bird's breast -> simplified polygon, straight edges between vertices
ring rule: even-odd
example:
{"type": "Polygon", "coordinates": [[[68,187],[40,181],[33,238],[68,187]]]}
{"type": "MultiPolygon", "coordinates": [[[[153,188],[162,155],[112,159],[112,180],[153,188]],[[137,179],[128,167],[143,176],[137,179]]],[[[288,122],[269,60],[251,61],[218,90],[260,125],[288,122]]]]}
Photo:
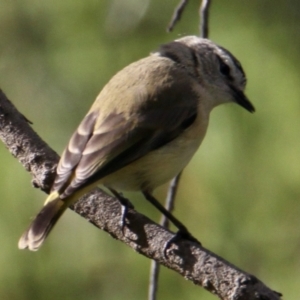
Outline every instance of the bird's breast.
{"type": "Polygon", "coordinates": [[[199,114],[192,125],[183,131],[180,135],[170,142],[157,149],[150,152],[144,156],[130,164],[102,179],[100,183],[117,190],[129,191],[140,190],[151,190],[169,181],[182,171],[182,170],[189,162],[199,147],[206,133],[208,122],[208,115],[199,114]]]}

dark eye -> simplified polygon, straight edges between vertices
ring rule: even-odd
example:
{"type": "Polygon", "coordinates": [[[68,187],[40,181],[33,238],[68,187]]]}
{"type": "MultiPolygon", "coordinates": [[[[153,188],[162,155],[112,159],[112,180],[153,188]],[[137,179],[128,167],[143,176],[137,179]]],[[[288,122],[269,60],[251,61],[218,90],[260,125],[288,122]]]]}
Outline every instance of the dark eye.
{"type": "Polygon", "coordinates": [[[218,56],[219,64],[219,69],[222,74],[227,77],[230,77],[230,67],[219,57],[218,56]]]}
{"type": "Polygon", "coordinates": [[[230,77],[230,67],[222,61],[220,63],[220,71],[223,75],[228,77],[229,75],[230,77]]]}

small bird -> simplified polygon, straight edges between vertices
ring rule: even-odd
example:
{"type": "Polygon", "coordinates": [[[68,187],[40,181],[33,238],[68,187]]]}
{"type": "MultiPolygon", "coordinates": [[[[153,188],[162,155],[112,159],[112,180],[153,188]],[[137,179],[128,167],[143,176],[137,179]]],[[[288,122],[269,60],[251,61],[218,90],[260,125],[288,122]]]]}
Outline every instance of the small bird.
{"type": "Polygon", "coordinates": [[[38,250],[63,212],[74,202],[89,191],[99,185],[107,187],[122,201],[122,197],[118,191],[141,191],[146,199],[167,215],[177,228],[188,235],[189,233],[182,223],[164,209],[162,205],[151,195],[155,188],[167,182],[180,173],[190,160],[202,142],[207,129],[211,110],[220,104],[233,102],[238,104],[250,112],[254,112],[254,107],[244,94],[246,78],[240,63],[230,52],[209,40],[193,36],[186,36],[161,46],[157,51],[142,59],[129,65],[116,74],[101,91],[94,103],[72,136],[60,159],[51,191],[41,210],[21,237],[18,245],[20,249],[38,250]]]}

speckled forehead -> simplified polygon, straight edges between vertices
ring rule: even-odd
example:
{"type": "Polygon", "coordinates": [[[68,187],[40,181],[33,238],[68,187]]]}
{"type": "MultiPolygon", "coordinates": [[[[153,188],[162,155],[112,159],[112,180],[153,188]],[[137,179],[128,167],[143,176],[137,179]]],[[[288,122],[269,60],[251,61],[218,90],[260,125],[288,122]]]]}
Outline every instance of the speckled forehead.
{"type": "Polygon", "coordinates": [[[211,52],[216,54],[224,58],[226,57],[226,55],[225,51],[222,51],[223,49],[215,44],[211,41],[212,40],[202,38],[195,36],[189,36],[179,39],[177,39],[176,42],[179,42],[184,44],[191,48],[192,48],[197,51],[197,50],[201,52],[203,55],[203,51],[211,52]]]}
{"type": "Polygon", "coordinates": [[[245,74],[243,69],[240,63],[229,51],[224,48],[220,46],[218,46],[217,48],[216,46],[216,51],[219,56],[223,58],[224,62],[225,62],[235,68],[232,69],[238,69],[241,73],[244,78],[245,76],[245,74]]]}
{"type": "Polygon", "coordinates": [[[176,40],[174,41],[179,42],[186,44],[188,46],[193,46],[210,42],[209,40],[197,37],[198,36],[186,36],[188,37],[184,37],[176,40]]]}

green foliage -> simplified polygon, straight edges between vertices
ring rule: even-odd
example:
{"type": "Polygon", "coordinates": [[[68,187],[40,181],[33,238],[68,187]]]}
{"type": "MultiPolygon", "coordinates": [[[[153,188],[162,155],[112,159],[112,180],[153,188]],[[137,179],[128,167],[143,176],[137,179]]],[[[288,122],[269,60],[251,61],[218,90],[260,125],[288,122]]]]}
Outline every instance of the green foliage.
{"type": "MultiPolygon", "coordinates": [[[[233,1],[214,1],[211,8],[210,33],[213,40],[231,50],[241,61],[248,76],[247,94],[258,110],[253,116],[233,105],[219,107],[212,113],[210,127],[206,138],[198,153],[185,171],[181,184],[175,213],[204,245],[241,268],[254,274],[276,290],[283,292],[286,299],[296,299],[300,292],[298,282],[300,275],[299,261],[300,229],[300,173],[299,162],[300,96],[298,59],[300,42],[298,37],[300,6],[299,1],[233,1]]],[[[147,55],[162,43],[186,34],[198,34],[198,1],[189,4],[173,34],[166,34],[165,29],[177,1],[144,0],[116,1],[77,0],[73,1],[0,0],[0,80],[2,89],[24,115],[34,123],[33,127],[56,151],[61,152],[72,132],[92,103],[97,94],[113,74],[131,62],[147,55]]],[[[42,249],[37,254],[17,250],[18,238],[42,204],[44,195],[30,187],[30,177],[16,160],[11,157],[4,146],[0,146],[1,157],[0,183],[0,237],[1,241],[0,264],[0,298],[6,300],[89,299],[146,299],[148,282],[149,261],[108,236],[71,212],[63,217],[42,249]]],[[[216,299],[168,270],[162,270],[158,299],[216,299]]],[[[139,196],[130,194],[138,210],[158,220],[160,215],[139,196]]],[[[164,199],[165,191],[162,187],[156,194],[164,199]]]]}

